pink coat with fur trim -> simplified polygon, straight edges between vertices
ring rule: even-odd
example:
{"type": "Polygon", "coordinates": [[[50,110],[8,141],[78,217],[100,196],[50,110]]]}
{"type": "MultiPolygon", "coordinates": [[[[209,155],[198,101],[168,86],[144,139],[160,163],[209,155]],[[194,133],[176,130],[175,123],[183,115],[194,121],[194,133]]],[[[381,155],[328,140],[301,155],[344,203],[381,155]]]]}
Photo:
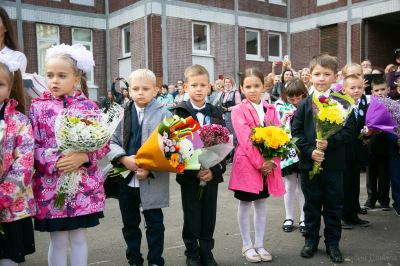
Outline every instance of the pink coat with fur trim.
{"type": "MultiPolygon", "coordinates": [[[[231,115],[234,129],[237,136],[238,144],[235,152],[229,185],[229,190],[238,190],[258,194],[263,190],[263,183],[262,174],[259,170],[266,160],[261,154],[258,149],[251,144],[250,139],[252,134],[251,129],[259,125],[259,119],[256,111],[251,103],[246,99],[233,109],[231,115]]],[[[281,175],[280,163],[281,157],[274,157],[273,161],[278,165],[268,177],[267,181],[269,194],[273,194],[274,197],[283,196],[286,192],[281,175]]],[[[276,126],[280,125],[277,112],[274,106],[263,101],[263,105],[267,110],[265,117],[264,125],[269,125],[271,120],[276,126]]]]}

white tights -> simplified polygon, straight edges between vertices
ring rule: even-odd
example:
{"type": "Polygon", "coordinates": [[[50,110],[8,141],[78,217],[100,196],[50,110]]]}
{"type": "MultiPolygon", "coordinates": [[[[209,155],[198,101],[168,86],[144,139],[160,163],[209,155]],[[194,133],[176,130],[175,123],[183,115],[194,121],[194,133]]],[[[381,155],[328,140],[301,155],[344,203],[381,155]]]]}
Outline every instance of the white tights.
{"type": "MultiPolygon", "coordinates": [[[[303,209],[305,200],[304,195],[301,188],[301,179],[300,174],[294,173],[290,175],[285,177],[285,188],[287,193],[284,195],[284,199],[286,212],[286,219],[290,219],[292,220],[294,219],[293,212],[295,200],[296,191],[296,187],[298,187],[299,191],[299,199],[301,215],[300,216],[300,221],[304,221],[304,213],[303,209]]],[[[288,221],[284,223],[286,224],[284,225],[289,225],[293,223],[289,221],[288,221]]]]}
{"type": "MultiPolygon", "coordinates": [[[[255,239],[255,247],[263,246],[263,241],[265,229],[266,219],[266,199],[261,199],[253,201],[254,209],[254,217],[255,239]]],[[[243,247],[247,248],[253,246],[250,236],[250,222],[249,213],[253,202],[239,201],[238,214],[238,220],[239,226],[243,241],[243,247]]],[[[255,250],[251,249],[246,252],[249,256],[256,255],[255,250]]],[[[268,252],[263,248],[258,249],[258,253],[263,254],[268,254],[268,252]]]]}
{"type": "Polygon", "coordinates": [[[18,263],[15,262],[11,260],[7,259],[4,259],[0,260],[0,266],[18,266],[18,263]]]}
{"type": "Polygon", "coordinates": [[[59,231],[50,233],[50,243],[49,252],[48,256],[49,266],[67,266],[67,249],[68,241],[70,242],[71,252],[70,256],[71,266],[86,266],[88,258],[87,233],[87,228],[80,228],[75,230],[69,231],[59,231]]]}

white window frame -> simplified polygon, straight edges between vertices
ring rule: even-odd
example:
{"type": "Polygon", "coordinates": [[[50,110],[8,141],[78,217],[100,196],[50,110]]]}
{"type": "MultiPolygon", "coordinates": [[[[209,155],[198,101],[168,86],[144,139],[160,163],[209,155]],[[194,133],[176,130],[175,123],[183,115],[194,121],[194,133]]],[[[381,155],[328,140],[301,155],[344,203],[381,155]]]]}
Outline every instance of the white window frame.
{"type": "Polygon", "coordinates": [[[40,60],[39,43],[40,41],[47,42],[56,42],[56,46],[60,44],[60,28],[58,25],[54,25],[38,23],[36,25],[37,47],[37,51],[38,65],[38,74],[44,76],[42,77],[46,77],[45,73],[40,73],[41,69],[40,60]],[[38,34],[38,27],[39,25],[48,26],[58,27],[58,38],[57,40],[55,39],[39,37],[38,34]]]}
{"type": "Polygon", "coordinates": [[[282,55],[282,35],[281,33],[273,32],[268,32],[268,61],[272,62],[275,61],[281,61],[283,56],[282,55]],[[278,57],[274,56],[270,56],[269,49],[269,38],[270,34],[277,35],[279,36],[279,55],[278,57]]]}
{"type": "Polygon", "coordinates": [[[125,34],[124,30],[127,28],[130,28],[130,25],[126,26],[121,28],[121,34],[122,50],[121,48],[122,52],[122,57],[130,57],[131,55],[131,51],[127,53],[126,54],[125,47],[125,34]]]}
{"type": "Polygon", "coordinates": [[[210,24],[206,23],[198,22],[192,22],[192,30],[191,34],[192,36],[192,53],[195,55],[210,55],[210,24]],[[193,33],[194,31],[194,26],[195,24],[198,25],[206,26],[207,28],[207,49],[206,51],[200,50],[195,50],[194,39],[193,33]]]}
{"type": "MultiPolygon", "coordinates": [[[[94,53],[93,52],[93,32],[91,29],[81,28],[73,28],[71,29],[72,45],[78,44],[87,45],[85,46],[90,46],[90,52],[94,53]],[[91,42],[78,41],[74,41],[74,37],[73,32],[75,29],[78,30],[85,30],[90,31],[91,35],[91,42]]],[[[94,70],[93,65],[90,72],[90,81],[88,81],[88,85],[93,85],[94,83],[94,70]]]]}
{"type": "Polygon", "coordinates": [[[246,60],[259,60],[263,59],[261,55],[261,37],[260,30],[246,29],[245,32],[245,46],[246,56],[246,60]],[[255,32],[258,34],[257,39],[257,55],[249,54],[247,54],[247,41],[246,36],[247,38],[247,32],[255,32]]]}

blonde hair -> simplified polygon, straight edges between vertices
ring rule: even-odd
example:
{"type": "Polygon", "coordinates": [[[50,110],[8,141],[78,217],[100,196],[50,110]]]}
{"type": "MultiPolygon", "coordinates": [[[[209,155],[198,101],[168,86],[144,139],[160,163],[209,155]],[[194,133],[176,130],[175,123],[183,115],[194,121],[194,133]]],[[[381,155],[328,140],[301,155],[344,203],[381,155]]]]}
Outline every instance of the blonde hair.
{"type": "Polygon", "coordinates": [[[195,76],[202,75],[206,75],[209,83],[209,73],[207,70],[207,69],[200,65],[196,64],[196,65],[191,66],[186,69],[184,74],[185,76],[185,83],[187,83],[189,78],[195,76]]]}
{"type": "Polygon", "coordinates": [[[237,87],[236,86],[236,83],[233,77],[231,76],[225,76],[223,80],[224,87],[225,85],[225,80],[228,79],[230,80],[233,88],[237,87]]]}
{"type": "Polygon", "coordinates": [[[264,86],[266,84],[270,84],[274,85],[274,81],[271,77],[267,76],[265,76],[264,79],[264,86]]]}
{"type": "Polygon", "coordinates": [[[344,77],[348,76],[348,69],[351,67],[359,67],[361,71],[361,75],[363,71],[361,70],[363,70],[361,66],[361,65],[352,62],[347,64],[343,67],[342,72],[342,76],[344,77]]]}
{"type": "Polygon", "coordinates": [[[348,83],[348,81],[353,80],[360,80],[362,83],[362,79],[356,75],[352,74],[353,75],[349,75],[344,78],[343,83],[343,88],[346,88],[348,83]]]}
{"type": "Polygon", "coordinates": [[[9,97],[8,98],[16,100],[18,103],[16,110],[24,114],[25,112],[25,95],[23,87],[23,82],[21,72],[19,69],[15,71],[14,72],[14,73],[10,72],[8,67],[4,64],[0,62],[0,72],[1,70],[7,75],[8,79],[10,88],[11,88],[9,97]]]}
{"type": "Polygon", "coordinates": [[[89,89],[87,85],[87,74],[82,71],[83,70],[78,69],[77,65],[77,61],[71,57],[67,54],[54,54],[49,60],[53,58],[65,60],[69,63],[72,69],[75,76],[80,78],[80,89],[87,99],[88,97],[89,99],[89,89]]]}
{"type": "Polygon", "coordinates": [[[153,83],[155,87],[156,85],[156,77],[154,73],[151,70],[147,69],[137,69],[130,74],[129,79],[129,84],[132,84],[131,80],[133,79],[146,80],[151,80],[153,83]]]}
{"type": "Polygon", "coordinates": [[[302,73],[305,71],[307,71],[310,75],[311,73],[309,68],[303,68],[303,69],[299,71],[300,76],[301,78],[302,73]]]}

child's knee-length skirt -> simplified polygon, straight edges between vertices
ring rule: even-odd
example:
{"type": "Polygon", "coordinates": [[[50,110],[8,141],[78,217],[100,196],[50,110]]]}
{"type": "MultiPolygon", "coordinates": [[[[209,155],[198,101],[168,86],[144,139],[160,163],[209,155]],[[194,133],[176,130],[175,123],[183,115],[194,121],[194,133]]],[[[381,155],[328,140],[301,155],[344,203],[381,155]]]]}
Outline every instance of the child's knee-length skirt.
{"type": "Polygon", "coordinates": [[[89,228],[94,227],[100,224],[99,219],[104,218],[103,212],[97,212],[99,213],[94,213],[86,215],[81,216],[64,218],[46,219],[41,220],[35,219],[34,225],[36,231],[47,232],[64,231],[68,231],[75,230],[81,228],[89,228]]]}
{"type": "Polygon", "coordinates": [[[7,223],[1,223],[5,234],[0,234],[0,260],[5,259],[9,259],[17,263],[25,262],[25,256],[31,254],[35,252],[34,233],[32,219],[31,217],[27,217],[13,222],[7,223]]]}
{"type": "Polygon", "coordinates": [[[234,196],[235,198],[242,201],[246,201],[249,202],[265,198],[267,198],[271,195],[268,192],[268,186],[264,180],[264,185],[263,190],[258,193],[260,194],[255,194],[253,193],[236,190],[235,189],[234,196]]]}

